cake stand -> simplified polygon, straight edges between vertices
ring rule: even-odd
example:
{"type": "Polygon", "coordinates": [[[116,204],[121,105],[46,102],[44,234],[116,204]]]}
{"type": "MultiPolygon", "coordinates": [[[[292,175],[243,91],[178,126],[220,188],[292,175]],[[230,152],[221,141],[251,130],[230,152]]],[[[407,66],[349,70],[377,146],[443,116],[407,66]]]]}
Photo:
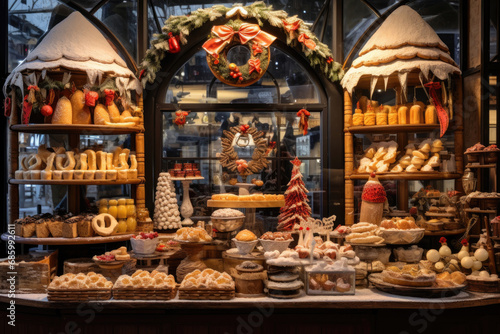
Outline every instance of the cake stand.
{"type": "Polygon", "coordinates": [[[187,255],[180,263],[176,271],[177,281],[181,283],[186,275],[197,269],[201,271],[207,268],[205,264],[202,260],[202,254],[204,245],[209,244],[209,242],[189,242],[185,241],[175,240],[175,241],[179,242],[181,248],[187,255]]]}
{"type": "Polygon", "coordinates": [[[190,218],[193,214],[194,210],[190,199],[189,192],[189,187],[191,182],[195,180],[203,180],[203,177],[199,177],[177,178],[174,177],[170,179],[173,181],[181,181],[183,189],[183,199],[182,203],[180,207],[180,212],[184,220],[181,222],[182,226],[191,226],[195,223],[190,218]]]}

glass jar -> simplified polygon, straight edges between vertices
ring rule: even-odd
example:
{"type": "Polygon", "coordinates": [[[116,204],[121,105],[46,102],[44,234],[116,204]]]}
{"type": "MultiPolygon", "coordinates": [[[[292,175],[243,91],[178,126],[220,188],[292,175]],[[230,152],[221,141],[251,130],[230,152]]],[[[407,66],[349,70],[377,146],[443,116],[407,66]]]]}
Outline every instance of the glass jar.
{"type": "Polygon", "coordinates": [[[117,204],[118,206],[118,201],[116,200],[109,200],[109,202],[108,213],[116,219],[118,218],[118,209],[117,204]]]}
{"type": "Polygon", "coordinates": [[[136,208],[134,204],[134,199],[128,199],[126,200],[127,212],[127,218],[132,216],[135,217],[136,215],[136,208]]]}
{"type": "Polygon", "coordinates": [[[117,233],[123,233],[127,232],[127,220],[122,218],[123,219],[118,219],[117,233]]]}
{"type": "Polygon", "coordinates": [[[136,208],[134,204],[134,200],[132,199],[128,199],[126,200],[127,214],[127,218],[126,222],[127,226],[127,232],[135,232],[135,231],[137,227],[136,212],[136,208]]]}
{"type": "Polygon", "coordinates": [[[120,219],[126,219],[127,217],[127,212],[126,199],[119,199],[117,203],[118,203],[117,214],[117,218],[120,219]]]}
{"type": "Polygon", "coordinates": [[[99,202],[99,214],[108,213],[108,200],[106,199],[101,199],[99,202]]]}

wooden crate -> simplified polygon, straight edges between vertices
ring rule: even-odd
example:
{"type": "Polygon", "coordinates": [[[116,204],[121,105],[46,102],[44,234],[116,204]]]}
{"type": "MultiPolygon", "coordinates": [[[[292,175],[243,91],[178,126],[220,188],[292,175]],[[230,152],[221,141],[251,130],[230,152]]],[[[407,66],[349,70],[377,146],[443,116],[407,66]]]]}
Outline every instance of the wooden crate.
{"type": "Polygon", "coordinates": [[[16,272],[16,293],[45,293],[48,286],[57,273],[58,251],[56,250],[51,253],[47,256],[41,257],[34,257],[30,255],[17,256],[15,262],[15,266],[14,270],[11,270],[7,259],[0,259],[0,293],[8,293],[10,285],[7,279],[12,275],[8,272],[16,272]]]}
{"type": "Polygon", "coordinates": [[[177,293],[177,288],[153,289],[139,289],[129,288],[117,289],[113,288],[112,292],[113,296],[113,299],[122,300],[167,300],[174,299],[177,293]]]}
{"type": "Polygon", "coordinates": [[[77,290],[65,289],[67,290],[53,289],[47,289],[47,299],[50,301],[78,302],[82,302],[96,300],[107,300],[111,298],[111,288],[107,289],[97,289],[77,290]]]}
{"type": "Polygon", "coordinates": [[[209,288],[201,289],[187,289],[179,288],[179,299],[194,300],[227,300],[235,298],[235,290],[233,289],[230,290],[226,289],[207,289],[209,288]]]}

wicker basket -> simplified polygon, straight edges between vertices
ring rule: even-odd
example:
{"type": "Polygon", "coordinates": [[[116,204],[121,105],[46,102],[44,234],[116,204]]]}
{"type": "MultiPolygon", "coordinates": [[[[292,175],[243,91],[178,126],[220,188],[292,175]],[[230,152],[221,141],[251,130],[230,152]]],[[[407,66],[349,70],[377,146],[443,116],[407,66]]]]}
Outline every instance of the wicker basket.
{"type": "Polygon", "coordinates": [[[47,289],[47,299],[50,301],[78,302],[98,300],[107,300],[111,298],[111,289],[96,289],[78,290],[74,290],[66,289],[68,290],[52,289],[47,289]]]}
{"type": "Polygon", "coordinates": [[[164,289],[149,289],[129,288],[117,289],[113,288],[112,292],[113,294],[113,298],[117,300],[169,300],[174,299],[177,293],[177,288],[173,288],[169,287],[164,289]]]}
{"type": "Polygon", "coordinates": [[[192,300],[229,300],[235,298],[235,289],[211,289],[207,288],[191,289],[187,289],[179,288],[179,299],[192,300]]]}
{"type": "Polygon", "coordinates": [[[467,279],[467,290],[475,292],[494,293],[499,293],[500,291],[500,282],[498,281],[486,281],[467,279]]]}
{"type": "Polygon", "coordinates": [[[56,250],[47,256],[39,258],[33,257],[28,255],[16,257],[15,264],[15,268],[11,270],[7,259],[2,259],[0,263],[0,293],[8,293],[9,289],[9,282],[6,281],[11,276],[8,272],[16,272],[16,293],[45,293],[52,279],[57,274],[57,265],[58,251],[56,250]]]}

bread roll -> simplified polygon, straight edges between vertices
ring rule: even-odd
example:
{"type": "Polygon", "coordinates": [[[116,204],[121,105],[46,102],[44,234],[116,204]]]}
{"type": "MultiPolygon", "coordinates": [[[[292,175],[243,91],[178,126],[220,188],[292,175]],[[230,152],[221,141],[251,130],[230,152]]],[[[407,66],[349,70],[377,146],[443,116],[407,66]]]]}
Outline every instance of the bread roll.
{"type": "Polygon", "coordinates": [[[56,107],[52,117],[52,124],[72,124],[72,107],[71,103],[69,99],[63,96],[58,101],[56,105],[56,107]]]}
{"type": "Polygon", "coordinates": [[[407,114],[408,110],[409,109],[405,106],[400,106],[398,110],[398,118],[399,124],[408,124],[407,114]]]}
{"type": "Polygon", "coordinates": [[[106,125],[106,122],[110,122],[110,117],[108,111],[104,105],[100,104],[99,104],[95,107],[94,112],[94,124],[99,125],[106,125]]]}
{"type": "Polygon", "coordinates": [[[71,96],[72,116],[72,124],[91,124],[91,116],[90,112],[89,107],[85,105],[85,95],[83,91],[78,90],[71,96]]]}
{"type": "Polygon", "coordinates": [[[118,108],[114,102],[110,102],[112,103],[108,105],[108,112],[112,123],[120,123],[120,113],[118,108]]]}

